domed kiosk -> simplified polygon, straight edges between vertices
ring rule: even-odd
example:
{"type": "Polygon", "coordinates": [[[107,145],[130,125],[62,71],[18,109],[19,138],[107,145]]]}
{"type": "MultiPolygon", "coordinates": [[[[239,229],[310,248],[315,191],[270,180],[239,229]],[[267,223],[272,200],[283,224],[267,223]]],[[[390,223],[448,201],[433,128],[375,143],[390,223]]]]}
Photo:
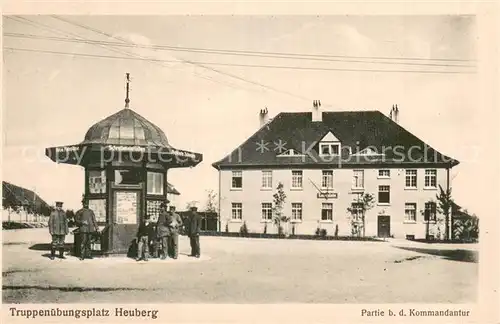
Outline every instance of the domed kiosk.
{"type": "Polygon", "coordinates": [[[158,217],[160,203],[166,199],[168,187],[167,172],[169,168],[194,167],[202,161],[202,154],[174,148],[168,141],[166,135],[160,128],[129,108],[128,90],[129,86],[129,77],[127,73],[127,94],[124,109],[102,120],[90,127],[81,143],[72,145],[46,148],[46,155],[54,162],[81,166],[85,168],[85,187],[83,200],[88,201],[90,207],[95,213],[99,225],[103,227],[101,238],[100,250],[105,254],[118,253],[126,253],[134,239],[142,217],[147,214],[151,216],[153,221],[158,217]]]}

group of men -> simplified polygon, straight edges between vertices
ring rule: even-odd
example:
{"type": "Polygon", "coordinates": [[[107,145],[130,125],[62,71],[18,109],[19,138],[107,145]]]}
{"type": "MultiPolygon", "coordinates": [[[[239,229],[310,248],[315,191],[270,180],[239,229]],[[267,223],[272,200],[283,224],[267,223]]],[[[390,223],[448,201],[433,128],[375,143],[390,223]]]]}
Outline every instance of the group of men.
{"type": "MultiPolygon", "coordinates": [[[[98,234],[99,230],[94,212],[88,208],[88,202],[84,200],[82,201],[83,207],[75,213],[75,224],[77,225],[81,240],[80,243],[80,260],[84,260],[86,258],[92,258],[91,251],[91,244],[92,236],[98,234]]],[[[56,208],[50,215],[48,225],[52,240],[51,245],[51,252],[50,259],[55,260],[56,250],[59,250],[59,258],[65,259],[64,252],[65,236],[69,234],[69,229],[67,216],[64,210],[62,210],[63,202],[56,202],[56,208]]]]}
{"type": "Polygon", "coordinates": [[[156,224],[151,222],[150,215],[146,215],[141,223],[137,235],[138,245],[138,249],[137,261],[148,261],[150,245],[154,251],[158,250],[161,259],[164,260],[168,258],[178,259],[178,239],[180,231],[184,228],[185,234],[190,237],[191,252],[190,256],[200,258],[200,249],[199,236],[201,225],[201,218],[197,211],[197,207],[191,207],[191,209],[186,223],[184,223],[179,214],[176,213],[174,206],[171,206],[167,212],[168,199],[160,204],[160,211],[156,224]]]}
{"type": "MultiPolygon", "coordinates": [[[[173,259],[177,259],[178,255],[178,237],[180,232],[184,227],[184,232],[190,238],[191,252],[191,256],[198,258],[200,257],[200,248],[199,235],[201,227],[201,218],[197,211],[197,207],[192,206],[186,223],[184,223],[179,215],[175,211],[175,206],[170,206],[170,211],[167,211],[168,200],[161,203],[157,224],[151,223],[150,215],[145,215],[139,227],[137,235],[137,261],[144,260],[148,260],[150,244],[157,247],[160,252],[161,259],[166,259],[167,256],[173,259]]],[[[91,251],[91,246],[92,236],[98,234],[99,230],[94,212],[88,206],[88,201],[82,200],[83,207],[75,213],[75,223],[81,238],[79,259],[92,258],[91,251]]],[[[52,238],[50,259],[54,261],[57,249],[61,259],[65,259],[64,252],[65,237],[69,232],[67,215],[62,208],[63,202],[56,202],[56,209],[51,213],[48,224],[50,233],[52,238]]]]}

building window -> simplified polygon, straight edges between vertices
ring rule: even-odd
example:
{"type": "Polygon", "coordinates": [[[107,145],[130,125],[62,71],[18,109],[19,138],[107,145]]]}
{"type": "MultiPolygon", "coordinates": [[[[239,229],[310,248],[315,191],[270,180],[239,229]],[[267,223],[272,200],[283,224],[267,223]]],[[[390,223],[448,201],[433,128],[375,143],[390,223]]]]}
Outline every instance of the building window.
{"type": "Polygon", "coordinates": [[[384,185],[380,186],[379,185],[378,199],[378,203],[385,204],[389,204],[390,202],[390,186],[384,185]]]}
{"type": "Polygon", "coordinates": [[[405,185],[406,188],[417,188],[417,170],[406,170],[405,185]]]}
{"type": "Polygon", "coordinates": [[[405,221],[410,222],[416,222],[416,203],[406,203],[405,206],[405,221]]]}
{"type": "Polygon", "coordinates": [[[339,155],[340,148],[340,144],[338,143],[320,143],[320,155],[339,155]]]}
{"type": "Polygon", "coordinates": [[[262,203],[262,219],[265,220],[271,220],[272,218],[272,203],[262,203]]]}
{"type": "Polygon", "coordinates": [[[267,189],[271,189],[272,187],[272,171],[262,171],[262,188],[267,189]]]}
{"type": "Polygon", "coordinates": [[[353,173],[353,188],[364,188],[364,170],[354,170],[353,173]]]}
{"type": "Polygon", "coordinates": [[[142,175],[140,170],[115,170],[114,175],[114,184],[117,185],[137,185],[141,183],[142,181],[142,175]]]}
{"type": "Polygon", "coordinates": [[[105,170],[100,170],[98,171],[89,171],[88,177],[89,187],[89,191],[91,194],[106,193],[106,174],[105,170]]]}
{"type": "Polygon", "coordinates": [[[292,188],[299,189],[301,189],[303,185],[303,172],[301,171],[292,171],[292,188]]]}
{"type": "Polygon", "coordinates": [[[233,171],[232,174],[232,189],[241,189],[242,187],[242,171],[233,171]]]}
{"type": "Polygon", "coordinates": [[[232,220],[242,220],[242,203],[232,203],[232,220]]]}
{"type": "Polygon", "coordinates": [[[163,173],[153,172],[147,172],[147,194],[150,195],[163,195],[164,191],[164,175],[163,173]]]}
{"type": "Polygon", "coordinates": [[[322,171],[322,188],[326,189],[330,189],[333,188],[333,171],[331,170],[326,170],[322,171]]]}
{"type": "Polygon", "coordinates": [[[425,170],[425,182],[424,184],[426,188],[436,188],[437,186],[437,173],[436,169],[427,169],[429,170],[425,170]]]}
{"type": "Polygon", "coordinates": [[[351,205],[352,209],[351,208],[352,212],[353,220],[357,222],[362,220],[363,210],[363,203],[355,202],[354,201],[351,205]]]}
{"type": "Polygon", "coordinates": [[[324,221],[332,221],[333,219],[333,204],[331,203],[323,203],[322,205],[322,209],[321,220],[324,221]]]}
{"type": "Polygon", "coordinates": [[[294,221],[301,221],[302,219],[302,203],[292,203],[292,215],[291,220],[294,221]]]}
{"type": "Polygon", "coordinates": [[[378,177],[381,178],[390,178],[390,170],[388,169],[382,169],[378,171],[378,177]]]}
{"type": "Polygon", "coordinates": [[[436,221],[436,203],[434,202],[427,202],[425,203],[424,216],[424,220],[427,221],[436,221]]]}

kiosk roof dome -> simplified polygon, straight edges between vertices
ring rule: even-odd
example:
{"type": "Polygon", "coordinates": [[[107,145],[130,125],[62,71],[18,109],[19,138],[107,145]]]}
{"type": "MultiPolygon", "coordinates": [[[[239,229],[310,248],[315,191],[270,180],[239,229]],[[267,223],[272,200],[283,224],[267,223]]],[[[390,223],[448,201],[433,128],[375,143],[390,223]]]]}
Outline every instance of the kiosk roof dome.
{"type": "Polygon", "coordinates": [[[165,147],[170,147],[169,143],[165,134],[161,129],[131,109],[126,108],[98,122],[88,129],[82,144],[122,145],[158,146],[165,147]]]}

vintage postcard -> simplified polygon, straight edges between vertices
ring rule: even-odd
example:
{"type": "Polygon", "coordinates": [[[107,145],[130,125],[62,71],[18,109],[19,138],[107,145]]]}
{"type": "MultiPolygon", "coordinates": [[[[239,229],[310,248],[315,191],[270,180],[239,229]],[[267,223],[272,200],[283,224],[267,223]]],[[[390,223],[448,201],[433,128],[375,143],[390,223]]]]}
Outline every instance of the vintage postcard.
{"type": "Polygon", "coordinates": [[[493,106],[498,78],[491,24],[497,12],[486,5],[424,11],[330,10],[313,9],[290,4],[292,12],[266,12],[265,5],[260,13],[247,2],[245,12],[158,11],[96,12],[5,12],[2,17],[2,124],[2,315],[6,323],[91,321],[96,322],[150,321],[165,323],[305,322],[498,323],[494,303],[498,301],[497,217],[498,161],[497,106],[493,106]]]}

